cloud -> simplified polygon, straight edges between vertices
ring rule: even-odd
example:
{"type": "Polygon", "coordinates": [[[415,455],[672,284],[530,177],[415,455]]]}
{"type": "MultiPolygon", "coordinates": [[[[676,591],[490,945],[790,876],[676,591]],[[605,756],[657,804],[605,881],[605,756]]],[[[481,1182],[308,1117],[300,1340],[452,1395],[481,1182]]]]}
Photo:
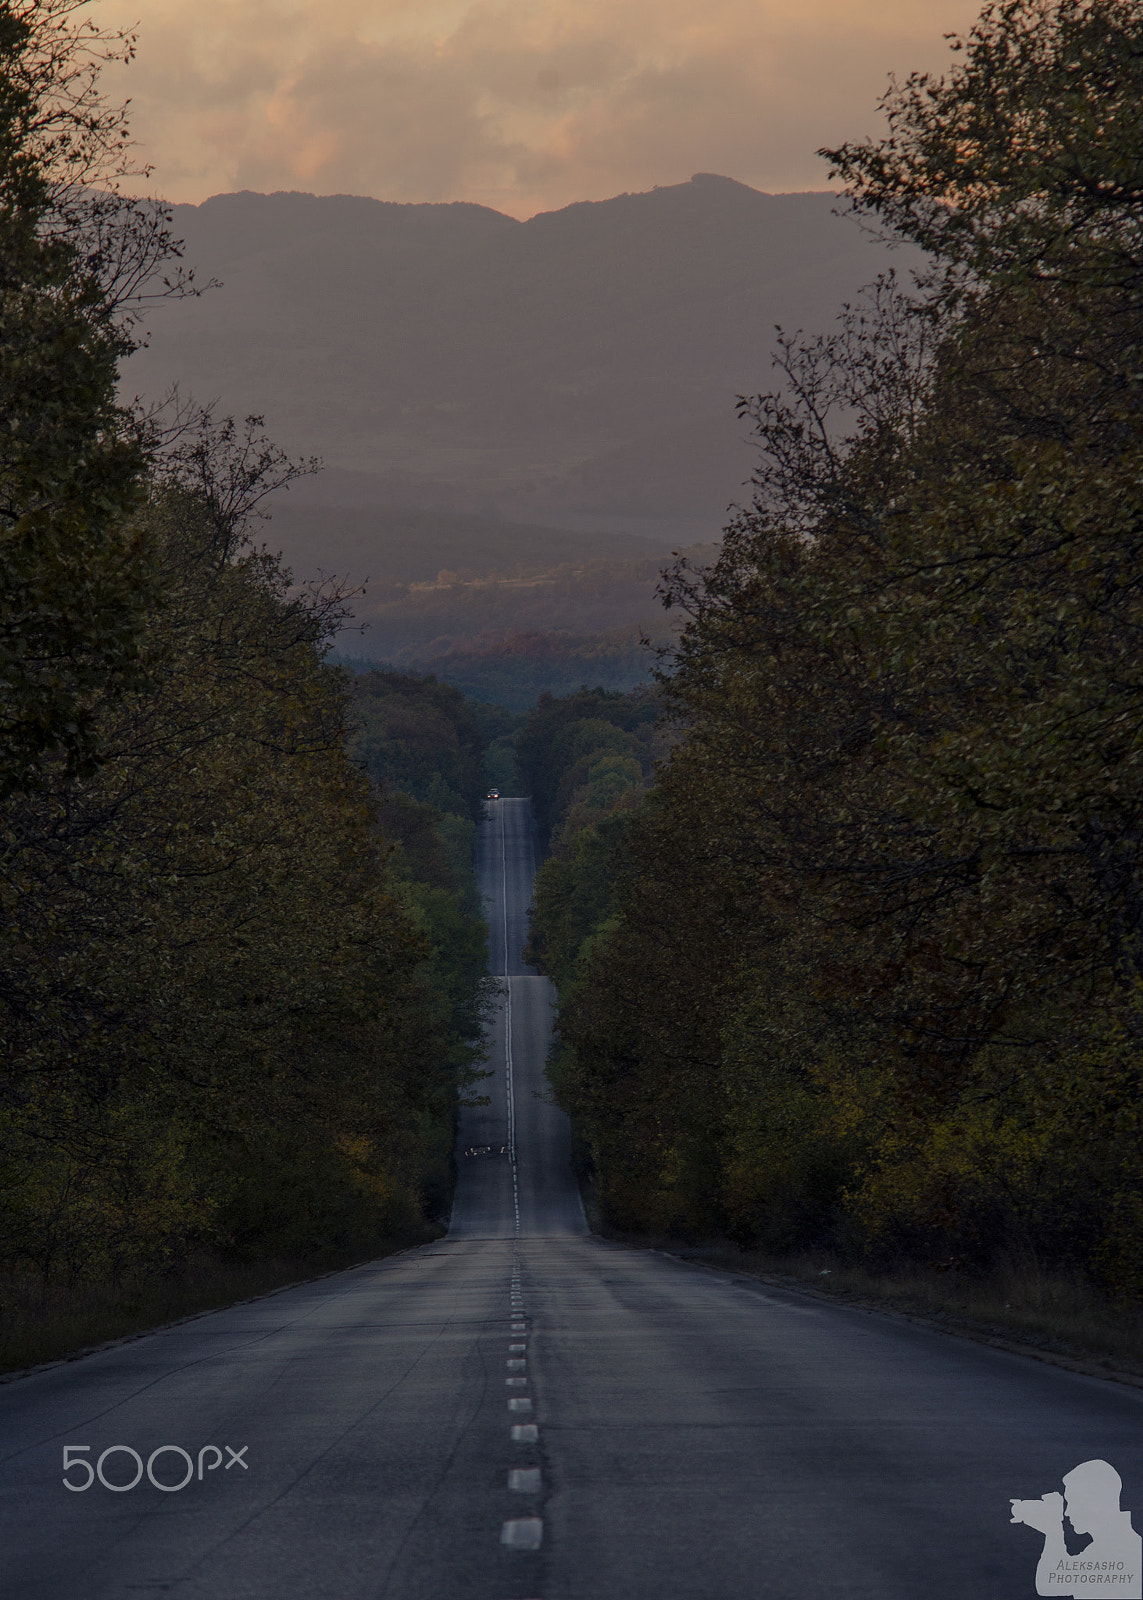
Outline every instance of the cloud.
{"type": "MultiPolygon", "coordinates": [[[[239,189],[357,193],[395,200],[474,200],[517,215],[684,179],[696,170],[716,171],[775,192],[826,187],[827,169],[812,153],[820,146],[877,131],[875,105],[891,71],[944,67],[949,55],[941,34],[968,29],[978,12],[977,0],[146,0],[134,64],[107,72],[108,92],[132,96],[132,122],[142,158],[154,165],[153,189],[176,201],[239,189]]],[[[138,0],[97,0],[92,13],[105,25],[130,25],[138,16],[138,0]]]]}

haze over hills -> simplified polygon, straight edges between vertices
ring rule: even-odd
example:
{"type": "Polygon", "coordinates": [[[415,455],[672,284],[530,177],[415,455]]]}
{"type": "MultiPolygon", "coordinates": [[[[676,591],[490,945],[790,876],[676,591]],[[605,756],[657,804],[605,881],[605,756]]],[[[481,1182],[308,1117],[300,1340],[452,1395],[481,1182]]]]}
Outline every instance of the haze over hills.
{"type": "Polygon", "coordinates": [[[750,473],[752,457],[733,412],[735,395],[767,386],[774,324],[824,330],[844,300],[883,268],[888,258],[824,193],[767,195],[728,179],[700,174],[687,183],[564,208],[523,222],[472,204],[396,204],[355,197],[241,193],[174,207],[175,226],[201,279],[216,275],[224,286],[155,315],[150,343],[126,365],[124,388],[157,397],[175,380],[200,401],[217,398],[225,411],[264,413],[272,436],[294,454],[320,453],[332,474],[290,503],[398,505],[493,514],[512,521],[645,533],[668,541],[713,536],[750,473]]]}
{"type": "Polygon", "coordinates": [[[367,633],[343,642],[346,652],[442,672],[462,656],[464,685],[479,694],[485,655],[497,658],[487,692],[528,700],[526,657],[549,660],[536,684],[578,686],[581,655],[599,680],[621,688],[645,675],[651,663],[637,645],[641,629],[663,638],[667,622],[654,597],[657,567],[672,549],[717,540],[731,502],[745,499],[754,454],[734,413],[735,396],[770,386],[774,326],[826,330],[840,307],[891,258],[823,193],[767,195],[731,180],[701,173],[686,183],[569,207],[522,222],[474,204],[393,204],[359,197],[237,193],[174,208],[174,223],[201,281],[216,276],[223,286],[154,316],[150,344],[125,365],[124,389],[154,400],[171,388],[235,414],[263,414],[271,437],[293,455],[320,454],[327,470],[278,497],[268,537],[302,579],[320,571],[372,581],[355,610],[367,633]]]}

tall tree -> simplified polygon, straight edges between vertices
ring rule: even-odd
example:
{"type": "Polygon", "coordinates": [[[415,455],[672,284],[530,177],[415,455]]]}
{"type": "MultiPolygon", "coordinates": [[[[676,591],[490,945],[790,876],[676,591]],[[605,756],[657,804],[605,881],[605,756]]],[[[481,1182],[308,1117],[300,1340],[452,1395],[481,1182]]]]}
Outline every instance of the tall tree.
{"type": "Polygon", "coordinates": [[[678,569],[667,596],[692,614],[665,697],[686,727],[629,846],[638,868],[597,942],[560,1030],[575,1058],[566,1075],[612,1164],[630,1147],[655,1155],[626,1193],[647,1219],[663,1219],[701,1129],[709,1189],[692,1225],[717,1211],[741,1233],[773,1237],[775,1219],[801,1216],[802,1238],[867,1236],[981,1259],[1014,1237],[1139,1292],[1143,1259],[1124,1220],[1143,1213],[1139,1155],[1143,950],[1143,726],[1139,349],[1143,348],[1139,196],[1143,149],[1134,108],[1143,92],[1143,6],[1101,0],[1008,0],[987,7],[945,80],[915,77],[889,94],[890,138],[831,153],[859,208],[932,253],[915,295],[886,282],[845,314],[837,336],[783,345],[784,391],[744,402],[763,446],[754,504],[729,528],[720,559],[705,575],[678,569]],[[696,962],[687,1002],[702,1016],[705,1060],[670,1064],[656,1033],[678,965],[658,924],[665,883],[675,888],[679,918],[723,958],[696,962]]]}
{"type": "Polygon", "coordinates": [[[0,8],[0,762],[0,796],[38,782],[47,765],[62,761],[70,771],[81,771],[95,755],[93,701],[114,683],[128,683],[137,672],[145,588],[144,531],[131,517],[141,504],[144,454],[137,431],[116,405],[117,362],[132,346],[132,331],[145,299],[187,286],[177,272],[161,281],[160,265],[178,254],[162,208],[122,198],[117,184],[129,167],[125,111],[104,101],[97,86],[101,62],[132,53],[130,36],[104,33],[77,16],[84,0],[7,0],[0,8]]]}

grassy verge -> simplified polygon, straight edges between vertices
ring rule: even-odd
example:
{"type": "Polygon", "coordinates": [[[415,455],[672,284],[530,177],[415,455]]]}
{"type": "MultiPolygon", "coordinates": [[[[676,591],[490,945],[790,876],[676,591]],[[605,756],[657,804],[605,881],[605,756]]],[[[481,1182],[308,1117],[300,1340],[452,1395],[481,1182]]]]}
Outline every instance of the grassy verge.
{"type": "Polygon", "coordinates": [[[422,1235],[380,1241],[367,1252],[330,1251],[307,1258],[283,1258],[250,1263],[227,1263],[206,1258],[188,1262],[174,1271],[111,1284],[43,1285],[38,1280],[11,1276],[0,1278],[0,1372],[7,1373],[62,1358],[75,1357],[106,1342],[138,1335],[183,1318],[225,1307],[407,1248],[439,1237],[442,1229],[426,1227],[422,1235]]]}
{"type": "Polygon", "coordinates": [[[690,1248],[668,1238],[622,1234],[593,1220],[594,1229],[605,1237],[644,1248],[652,1248],[715,1268],[761,1279],[777,1287],[794,1288],[830,1300],[899,1313],[958,1335],[1006,1347],[1062,1365],[1114,1377],[1143,1386],[1143,1312],[1140,1307],[1112,1304],[1079,1275],[1045,1271],[1032,1261],[1010,1260],[985,1277],[906,1266],[890,1272],[848,1263],[831,1253],[806,1251],[783,1255],[743,1250],[724,1240],[690,1248]]]}

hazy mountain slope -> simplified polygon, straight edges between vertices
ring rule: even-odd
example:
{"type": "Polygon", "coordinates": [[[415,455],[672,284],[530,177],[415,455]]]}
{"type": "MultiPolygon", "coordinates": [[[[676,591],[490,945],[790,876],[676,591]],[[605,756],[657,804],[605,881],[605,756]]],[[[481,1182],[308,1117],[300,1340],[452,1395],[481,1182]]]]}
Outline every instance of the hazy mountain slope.
{"type": "MultiPolygon", "coordinates": [[[[584,533],[537,525],[512,524],[473,514],[356,506],[326,507],[304,503],[299,496],[320,486],[321,478],[300,483],[280,501],[260,536],[301,576],[321,572],[366,585],[353,603],[356,625],[338,641],[345,656],[434,672],[478,697],[525,708],[545,689],[563,694],[586,678],[623,689],[648,677],[654,659],[638,642],[645,633],[660,641],[673,635],[675,615],[665,613],[655,597],[660,571],[670,557],[669,545],[627,534],[584,533]]],[[[336,474],[335,488],[352,493],[353,481],[336,474]]]]}
{"type": "MultiPolygon", "coordinates": [[[[370,585],[356,615],[370,625],[365,641],[369,653],[399,664],[413,663],[450,652],[495,646],[518,631],[583,635],[608,634],[633,627],[664,634],[683,621],[676,612],[668,618],[656,596],[663,559],[651,556],[640,561],[596,561],[564,564],[548,570],[493,574],[477,580],[447,570],[433,583],[370,585]]],[[[692,555],[708,559],[714,547],[696,547],[692,555]]]]}
{"type": "Polygon", "coordinates": [[[125,387],[154,397],[175,380],[201,400],[218,398],[225,410],[265,413],[271,433],[293,452],[316,452],[354,478],[356,502],[435,507],[610,530],[622,526],[670,538],[716,533],[728,502],[740,496],[753,459],[732,411],[736,393],[766,385],[774,323],[824,329],[842,300],[883,267],[888,257],[849,220],[836,218],[829,194],[767,196],[728,179],[700,176],[684,184],[570,207],[521,222],[473,205],[399,205],[349,197],[230,195],[174,210],[190,264],[225,287],[155,315],[150,346],[127,364],[125,387]]]}
{"type": "Polygon", "coordinates": [[[653,541],[636,535],[581,532],[534,524],[517,524],[478,514],[391,507],[306,503],[305,491],[320,495],[324,474],[275,497],[270,521],[259,537],[281,554],[299,577],[319,569],[371,585],[424,583],[436,579],[442,568],[458,571],[464,577],[481,578],[494,574],[543,572],[566,563],[582,564],[600,560],[645,562],[649,557],[669,554],[670,540],[653,541]]]}

